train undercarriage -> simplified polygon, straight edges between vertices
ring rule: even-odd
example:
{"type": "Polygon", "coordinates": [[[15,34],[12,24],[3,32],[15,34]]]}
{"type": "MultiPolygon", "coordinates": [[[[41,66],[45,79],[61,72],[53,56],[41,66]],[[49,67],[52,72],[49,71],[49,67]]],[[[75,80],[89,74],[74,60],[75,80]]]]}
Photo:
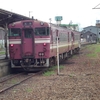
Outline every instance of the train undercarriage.
{"type": "MultiPolygon", "coordinates": [[[[28,57],[21,59],[17,59],[11,60],[11,66],[12,70],[14,68],[20,68],[26,71],[31,71],[33,69],[40,69],[53,66],[57,65],[57,57],[55,56],[49,58],[48,59],[46,58],[40,58],[36,59],[28,57]]],[[[59,54],[59,63],[60,63],[66,59],[70,57],[74,54],[78,53],[79,52],[79,48],[75,48],[77,49],[71,50],[68,52],[64,52],[66,53],[59,54]]]]}

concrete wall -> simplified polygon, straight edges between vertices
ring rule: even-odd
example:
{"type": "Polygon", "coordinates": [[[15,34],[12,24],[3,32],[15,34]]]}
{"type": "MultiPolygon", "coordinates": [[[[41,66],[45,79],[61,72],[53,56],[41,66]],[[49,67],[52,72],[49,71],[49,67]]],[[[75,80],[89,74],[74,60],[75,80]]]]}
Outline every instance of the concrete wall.
{"type": "Polygon", "coordinates": [[[0,77],[2,77],[8,75],[10,72],[9,61],[4,62],[0,63],[0,77]]]}

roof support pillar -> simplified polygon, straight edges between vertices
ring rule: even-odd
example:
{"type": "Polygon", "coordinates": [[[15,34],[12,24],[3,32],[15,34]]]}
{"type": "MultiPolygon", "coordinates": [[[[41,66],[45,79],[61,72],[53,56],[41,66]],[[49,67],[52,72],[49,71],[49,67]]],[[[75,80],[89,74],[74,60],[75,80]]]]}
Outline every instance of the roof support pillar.
{"type": "Polygon", "coordinates": [[[6,52],[5,50],[5,57],[6,55],[5,59],[8,59],[8,41],[7,43],[8,37],[8,24],[6,22],[5,27],[5,48],[6,52]]]}

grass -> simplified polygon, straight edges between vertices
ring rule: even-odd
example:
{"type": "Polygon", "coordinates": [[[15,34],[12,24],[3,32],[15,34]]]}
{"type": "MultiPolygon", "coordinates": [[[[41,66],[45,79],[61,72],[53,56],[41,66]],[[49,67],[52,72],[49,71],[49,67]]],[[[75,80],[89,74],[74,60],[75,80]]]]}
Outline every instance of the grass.
{"type": "Polygon", "coordinates": [[[43,76],[50,76],[54,74],[56,72],[52,71],[48,71],[44,73],[43,76]]]}
{"type": "MultiPolygon", "coordinates": [[[[55,70],[57,70],[57,66],[52,66],[54,67],[49,68],[49,70],[45,72],[44,72],[43,76],[50,76],[55,74],[55,70]]],[[[65,67],[61,65],[60,67],[59,65],[59,69],[63,69],[65,67]]]]}
{"type": "Polygon", "coordinates": [[[86,56],[92,58],[90,57],[95,58],[97,57],[97,54],[96,53],[92,54],[93,53],[89,54],[86,54],[88,55],[86,56]]]}
{"type": "Polygon", "coordinates": [[[94,44],[87,46],[87,47],[90,52],[90,53],[87,54],[87,57],[97,58],[98,57],[98,53],[100,53],[100,44],[94,44]]]}
{"type": "Polygon", "coordinates": [[[28,88],[27,87],[26,92],[30,93],[28,92],[32,92],[32,88],[28,88]]]}
{"type": "Polygon", "coordinates": [[[74,77],[75,75],[76,74],[72,73],[68,75],[71,77],[74,77]]]}
{"type": "Polygon", "coordinates": [[[0,55],[4,55],[5,53],[5,51],[0,51],[0,55]]]}
{"type": "Polygon", "coordinates": [[[11,82],[12,84],[16,84],[17,82],[17,80],[12,80],[11,82]]]}

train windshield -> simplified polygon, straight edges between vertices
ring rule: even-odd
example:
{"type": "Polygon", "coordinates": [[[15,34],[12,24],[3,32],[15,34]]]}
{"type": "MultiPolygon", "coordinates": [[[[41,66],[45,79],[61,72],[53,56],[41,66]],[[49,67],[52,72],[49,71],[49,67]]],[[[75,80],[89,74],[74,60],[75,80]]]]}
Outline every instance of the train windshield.
{"type": "Polygon", "coordinates": [[[21,29],[17,28],[12,28],[10,29],[9,30],[9,34],[8,32],[9,36],[17,37],[20,37],[21,35],[21,29]]]}
{"type": "Polygon", "coordinates": [[[40,36],[48,36],[49,34],[49,27],[37,27],[39,28],[35,28],[35,35],[40,36]]]}

